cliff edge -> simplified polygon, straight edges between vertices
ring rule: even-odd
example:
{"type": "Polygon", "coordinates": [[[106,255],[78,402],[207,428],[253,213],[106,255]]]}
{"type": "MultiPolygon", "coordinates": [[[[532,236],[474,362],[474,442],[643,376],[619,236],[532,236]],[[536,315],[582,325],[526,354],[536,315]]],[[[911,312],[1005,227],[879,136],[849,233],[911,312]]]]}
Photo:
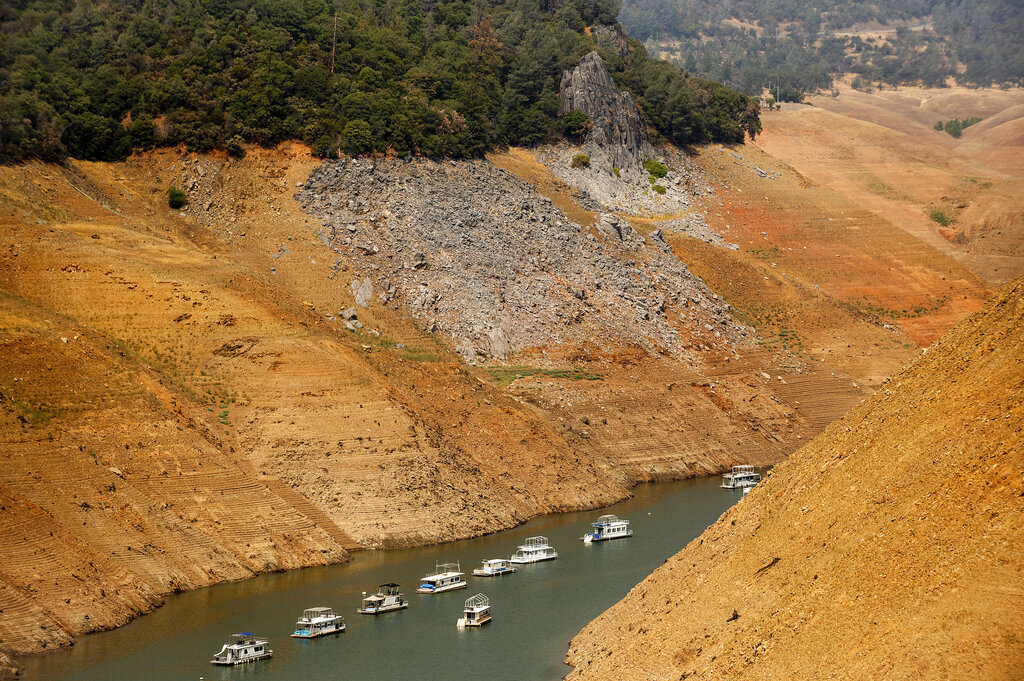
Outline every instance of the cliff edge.
{"type": "Polygon", "coordinates": [[[573,681],[631,678],[820,678],[1018,679],[1024,656],[1024,533],[1024,418],[1024,339],[1024,279],[1016,279],[983,309],[969,317],[867,400],[773,470],[769,478],[572,641],[568,657],[573,681]]]}

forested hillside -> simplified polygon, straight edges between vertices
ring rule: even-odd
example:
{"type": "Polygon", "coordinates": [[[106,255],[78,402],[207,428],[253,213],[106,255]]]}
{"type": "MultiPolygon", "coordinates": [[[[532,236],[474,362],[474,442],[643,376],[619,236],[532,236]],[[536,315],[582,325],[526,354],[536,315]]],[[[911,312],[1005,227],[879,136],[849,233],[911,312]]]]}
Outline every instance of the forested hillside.
{"type": "Polygon", "coordinates": [[[1024,5],[1018,0],[820,0],[810,3],[794,0],[755,1],[743,0],[627,0],[619,18],[631,36],[668,46],[687,71],[717,80],[749,94],[759,94],[769,81],[782,87],[783,99],[797,99],[801,92],[829,87],[835,74],[856,73],[865,88],[875,83],[942,86],[951,75],[962,85],[1024,84],[1024,52],[1020,48],[1024,30],[1024,5]],[[862,37],[860,32],[875,33],[875,37],[862,37]]]}
{"type": "MultiPolygon", "coordinates": [[[[585,28],[597,24],[614,24],[619,7],[615,0],[288,0],[113,0],[104,3],[64,0],[15,0],[0,7],[0,162],[28,157],[115,160],[136,149],[182,144],[193,150],[224,148],[238,153],[243,142],[270,143],[285,139],[304,140],[319,156],[380,151],[456,157],[474,156],[502,144],[534,144],[558,132],[558,88],[561,74],[596,44],[585,28]]],[[[681,144],[707,140],[738,141],[760,130],[756,107],[747,98],[648,58],[642,46],[634,42],[627,60],[606,47],[614,76],[640,96],[654,84],[656,91],[646,103],[649,117],[665,136],[681,144]],[[690,125],[671,124],[685,117],[690,125]]]]}

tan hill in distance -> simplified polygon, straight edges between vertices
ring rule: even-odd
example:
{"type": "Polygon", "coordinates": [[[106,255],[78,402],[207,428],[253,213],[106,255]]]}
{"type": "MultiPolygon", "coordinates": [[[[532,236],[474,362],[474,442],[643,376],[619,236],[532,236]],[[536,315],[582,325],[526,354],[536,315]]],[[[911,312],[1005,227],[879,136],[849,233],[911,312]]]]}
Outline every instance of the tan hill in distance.
{"type": "Polygon", "coordinates": [[[838,84],[839,96],[818,95],[809,97],[805,105],[783,104],[781,111],[763,112],[764,131],[754,145],[788,164],[815,183],[833,189],[874,214],[940,250],[950,254],[991,283],[1000,285],[1024,273],[1024,252],[1021,247],[1024,236],[1024,89],[899,87],[866,93],[851,88],[848,80],[838,84]],[[932,127],[938,122],[975,117],[983,120],[965,129],[959,140],[932,127]]]}

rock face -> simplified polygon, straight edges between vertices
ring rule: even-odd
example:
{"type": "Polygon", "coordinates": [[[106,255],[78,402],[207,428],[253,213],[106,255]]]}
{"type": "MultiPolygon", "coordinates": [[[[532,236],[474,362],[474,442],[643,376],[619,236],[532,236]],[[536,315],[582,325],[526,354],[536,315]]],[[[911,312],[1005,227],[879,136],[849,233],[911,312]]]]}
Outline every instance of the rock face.
{"type": "Polygon", "coordinates": [[[601,57],[595,50],[584,57],[573,71],[567,71],[563,74],[560,85],[561,113],[578,110],[588,114],[593,126],[585,141],[584,150],[592,151],[591,155],[606,156],[610,164],[621,169],[641,165],[644,160],[656,157],[656,153],[647,130],[642,114],[630,95],[621,91],[615,84],[607,70],[601,57]]]}
{"type": "Polygon", "coordinates": [[[769,478],[573,640],[568,657],[571,681],[626,679],[1017,679],[1024,656],[1024,596],[1021,579],[1024,568],[1024,392],[1024,338],[1024,279],[1017,279],[981,311],[968,318],[863,403],[773,470],[769,478]]]}
{"type": "Polygon", "coordinates": [[[355,268],[353,291],[394,290],[384,304],[406,307],[425,329],[435,328],[449,335],[465,359],[506,358],[511,352],[537,346],[585,342],[596,337],[607,345],[627,344],[688,361],[694,360],[684,342],[693,329],[711,328],[711,342],[725,348],[747,343],[749,333],[662,242],[649,242],[627,221],[610,214],[602,215],[594,232],[571,221],[527,183],[486,162],[444,163],[354,159],[325,163],[314,172],[299,197],[305,210],[320,221],[316,239],[355,268]],[[377,252],[361,249],[360,244],[375,243],[377,252]]]}

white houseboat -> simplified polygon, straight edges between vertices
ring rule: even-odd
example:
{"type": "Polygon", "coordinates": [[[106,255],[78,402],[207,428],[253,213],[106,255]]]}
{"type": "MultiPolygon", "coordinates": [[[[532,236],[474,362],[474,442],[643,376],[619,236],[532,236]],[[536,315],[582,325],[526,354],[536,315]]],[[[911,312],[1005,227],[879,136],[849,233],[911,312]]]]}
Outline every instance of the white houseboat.
{"type": "Polygon", "coordinates": [[[389,583],[378,586],[378,593],[368,596],[364,595],[362,602],[362,607],[357,610],[362,614],[377,614],[407,608],[408,604],[404,596],[399,590],[399,585],[395,583],[389,583]]]}
{"type": "Polygon", "coordinates": [[[630,537],[633,533],[629,526],[629,520],[620,519],[614,515],[601,515],[596,522],[592,523],[593,531],[586,534],[582,538],[584,543],[588,543],[630,537]]]}
{"type": "Polygon", "coordinates": [[[251,633],[232,634],[232,642],[223,645],[222,649],[214,655],[210,663],[220,665],[236,665],[271,657],[274,653],[268,647],[268,640],[258,637],[251,633]]]}
{"type": "Polygon", "coordinates": [[[330,607],[313,607],[305,610],[301,618],[297,621],[294,632],[290,635],[295,638],[311,638],[345,631],[345,624],[341,615],[335,613],[330,607]]]}
{"type": "Polygon", "coordinates": [[[490,559],[488,560],[483,560],[481,567],[473,570],[473,576],[485,577],[497,576],[516,572],[516,568],[511,566],[507,559],[490,559]]]}
{"type": "Polygon", "coordinates": [[[510,557],[509,562],[516,564],[524,564],[556,559],[558,556],[557,552],[549,545],[546,537],[542,536],[528,537],[524,544],[519,546],[517,551],[510,557]]]}
{"type": "Polygon", "coordinates": [[[762,480],[761,475],[755,472],[754,466],[750,465],[734,465],[730,473],[723,474],[723,479],[722,488],[735,489],[754,486],[762,480]]]}
{"type": "Polygon", "coordinates": [[[421,579],[421,583],[416,593],[430,594],[466,588],[468,584],[463,577],[464,573],[460,571],[459,563],[435,564],[435,574],[428,575],[421,579]]]}
{"type": "Polygon", "coordinates": [[[463,616],[457,622],[457,628],[463,628],[469,626],[478,627],[483,625],[491,620],[488,597],[482,594],[478,594],[465,601],[465,606],[463,616]]]}

